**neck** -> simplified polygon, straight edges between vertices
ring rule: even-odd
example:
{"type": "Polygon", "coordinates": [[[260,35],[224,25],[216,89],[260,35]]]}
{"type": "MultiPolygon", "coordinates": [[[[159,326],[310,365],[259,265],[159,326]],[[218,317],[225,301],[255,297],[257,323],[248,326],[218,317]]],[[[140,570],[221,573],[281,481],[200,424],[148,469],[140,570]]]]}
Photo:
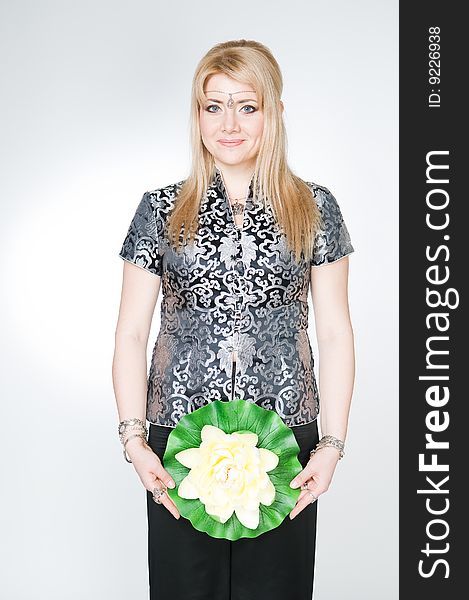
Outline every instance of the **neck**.
{"type": "Polygon", "coordinates": [[[225,187],[231,201],[235,201],[235,199],[239,199],[243,202],[246,197],[248,190],[254,171],[254,167],[250,165],[218,165],[216,162],[215,165],[221,173],[225,187]]]}

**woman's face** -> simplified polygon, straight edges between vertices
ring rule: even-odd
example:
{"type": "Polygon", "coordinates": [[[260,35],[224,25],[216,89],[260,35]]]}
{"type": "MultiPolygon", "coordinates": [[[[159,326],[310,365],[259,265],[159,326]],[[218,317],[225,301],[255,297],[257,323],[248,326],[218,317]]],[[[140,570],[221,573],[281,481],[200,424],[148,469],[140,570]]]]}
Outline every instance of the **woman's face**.
{"type": "Polygon", "coordinates": [[[264,117],[257,100],[257,95],[251,84],[239,82],[223,74],[215,74],[208,78],[204,87],[205,101],[199,112],[202,140],[206,148],[212,155],[217,165],[222,166],[242,166],[248,169],[254,168],[263,130],[264,117]],[[233,102],[232,106],[228,106],[229,102],[231,97],[233,102]]]}

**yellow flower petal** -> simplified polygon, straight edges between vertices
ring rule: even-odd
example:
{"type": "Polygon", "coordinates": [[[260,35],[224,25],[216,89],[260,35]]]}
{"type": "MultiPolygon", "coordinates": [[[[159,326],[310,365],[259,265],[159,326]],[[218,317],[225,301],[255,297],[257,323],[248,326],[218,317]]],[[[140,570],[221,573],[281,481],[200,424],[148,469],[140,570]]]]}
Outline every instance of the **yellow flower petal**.
{"type": "Polygon", "coordinates": [[[261,503],[268,506],[272,504],[275,498],[275,492],[276,494],[275,488],[270,480],[269,480],[267,485],[261,489],[259,495],[259,499],[261,503]]]}
{"type": "Polygon", "coordinates": [[[270,471],[277,467],[278,463],[279,463],[279,459],[278,455],[271,451],[267,449],[263,448],[259,448],[259,452],[263,469],[266,471],[270,471]]]}
{"type": "Polygon", "coordinates": [[[189,448],[176,453],[175,457],[180,463],[189,468],[193,468],[199,465],[201,459],[200,452],[200,448],[189,448]]]}
{"type": "Polygon", "coordinates": [[[223,440],[226,436],[225,432],[217,427],[207,424],[202,427],[201,436],[202,442],[219,441],[223,440]]]}
{"type": "Polygon", "coordinates": [[[259,500],[256,493],[256,498],[250,498],[244,497],[240,505],[244,510],[253,511],[257,510],[259,507],[259,500]]]}
{"type": "Polygon", "coordinates": [[[220,521],[224,523],[230,518],[234,511],[234,506],[229,506],[223,507],[210,504],[212,505],[206,505],[205,509],[208,514],[213,515],[219,517],[220,521]]]}
{"type": "Polygon", "coordinates": [[[234,458],[232,452],[228,449],[224,447],[219,447],[217,443],[209,448],[204,448],[203,450],[204,460],[208,461],[209,464],[213,466],[219,464],[224,461],[227,460],[231,461],[234,458]]]}
{"type": "Polygon", "coordinates": [[[247,510],[241,507],[236,507],[235,510],[236,515],[240,522],[246,527],[252,529],[256,529],[259,523],[259,509],[253,510],[247,510]]]}
{"type": "Polygon", "coordinates": [[[199,499],[199,493],[196,485],[192,481],[189,473],[182,481],[179,486],[178,491],[178,495],[183,498],[188,499],[199,499]]]}
{"type": "Polygon", "coordinates": [[[244,444],[248,446],[256,446],[258,442],[258,435],[254,433],[247,432],[245,433],[240,433],[236,432],[232,434],[233,438],[238,440],[242,442],[244,444]]]}

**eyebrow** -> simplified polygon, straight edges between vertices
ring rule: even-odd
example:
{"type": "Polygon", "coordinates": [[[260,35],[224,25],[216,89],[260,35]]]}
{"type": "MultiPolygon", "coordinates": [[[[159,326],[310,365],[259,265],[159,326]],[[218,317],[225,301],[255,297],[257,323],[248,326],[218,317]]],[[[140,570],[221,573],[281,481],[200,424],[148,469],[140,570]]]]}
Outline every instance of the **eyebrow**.
{"type": "MultiPolygon", "coordinates": [[[[255,99],[242,99],[244,100],[239,100],[234,102],[239,104],[241,103],[252,102],[257,102],[257,100],[255,99]]],[[[215,102],[213,103],[223,104],[223,101],[211,98],[206,98],[206,101],[215,102]]]]}

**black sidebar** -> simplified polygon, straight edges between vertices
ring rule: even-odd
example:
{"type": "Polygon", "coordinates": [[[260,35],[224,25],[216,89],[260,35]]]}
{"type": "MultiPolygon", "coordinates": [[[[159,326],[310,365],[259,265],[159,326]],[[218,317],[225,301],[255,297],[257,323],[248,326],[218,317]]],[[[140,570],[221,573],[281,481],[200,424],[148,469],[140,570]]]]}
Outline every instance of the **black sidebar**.
{"type": "Polygon", "coordinates": [[[469,104],[465,95],[468,87],[468,25],[462,14],[464,3],[429,1],[420,3],[400,2],[400,105],[400,289],[400,571],[400,599],[440,600],[467,596],[466,538],[469,497],[463,492],[469,473],[469,440],[467,415],[469,364],[467,316],[467,296],[469,225],[468,153],[467,142],[469,104]]]}

